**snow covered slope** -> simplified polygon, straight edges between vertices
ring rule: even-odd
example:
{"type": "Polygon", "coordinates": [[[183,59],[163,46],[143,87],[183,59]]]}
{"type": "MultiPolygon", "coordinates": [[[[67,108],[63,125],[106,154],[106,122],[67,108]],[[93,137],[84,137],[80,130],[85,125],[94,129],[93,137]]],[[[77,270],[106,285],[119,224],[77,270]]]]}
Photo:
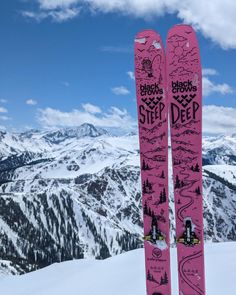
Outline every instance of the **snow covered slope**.
{"type": "MultiPolygon", "coordinates": [[[[142,247],[142,217],[139,163],[138,136],[134,134],[130,134],[123,136],[114,136],[105,131],[88,123],[76,128],[41,131],[32,130],[21,134],[13,134],[5,132],[0,132],[0,257],[4,262],[0,266],[0,271],[20,273],[43,267],[53,263],[73,259],[94,257],[101,259],[142,247]]],[[[236,160],[236,136],[207,138],[203,139],[204,187],[204,198],[205,238],[210,241],[231,241],[236,240],[236,190],[234,177],[236,160]]],[[[171,239],[174,244],[173,189],[173,184],[170,178],[170,197],[171,239]]]]}
{"type": "MultiPolygon", "coordinates": [[[[1,294],[14,295],[63,295],[67,294],[74,295],[122,295],[145,295],[145,283],[144,254],[142,249],[138,249],[101,261],[89,259],[87,260],[75,260],[52,265],[43,269],[20,276],[0,277],[0,286],[1,294]]],[[[208,295],[236,294],[235,276],[236,268],[236,243],[232,243],[207,244],[205,248],[206,260],[206,286],[208,295]]],[[[177,287],[177,278],[176,249],[171,249],[172,269],[172,294],[178,294],[177,287]]]]}
{"type": "Polygon", "coordinates": [[[203,140],[203,164],[207,165],[208,164],[226,164],[235,165],[236,163],[236,157],[235,153],[236,149],[236,134],[231,135],[210,137],[204,137],[203,140]]]}
{"type": "Polygon", "coordinates": [[[226,182],[231,183],[231,184],[236,186],[236,165],[227,165],[223,164],[225,165],[208,165],[204,166],[204,170],[208,172],[210,172],[217,175],[221,178],[226,182]]]}

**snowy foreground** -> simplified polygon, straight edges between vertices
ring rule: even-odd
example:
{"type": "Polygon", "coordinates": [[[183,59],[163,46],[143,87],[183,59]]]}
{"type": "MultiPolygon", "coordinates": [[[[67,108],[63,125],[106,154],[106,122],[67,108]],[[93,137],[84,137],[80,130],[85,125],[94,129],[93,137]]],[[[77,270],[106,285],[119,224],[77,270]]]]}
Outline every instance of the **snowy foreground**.
{"type": "MultiPolygon", "coordinates": [[[[52,265],[46,268],[21,276],[9,276],[0,278],[0,294],[15,295],[95,295],[145,295],[145,284],[144,259],[143,250],[139,249],[104,260],[76,260],[52,265]]],[[[207,244],[205,248],[206,260],[207,295],[236,294],[236,284],[235,280],[236,266],[236,242],[213,244],[207,244]]],[[[172,249],[173,272],[172,277],[173,291],[173,295],[178,294],[177,289],[176,250],[172,249]]]]}

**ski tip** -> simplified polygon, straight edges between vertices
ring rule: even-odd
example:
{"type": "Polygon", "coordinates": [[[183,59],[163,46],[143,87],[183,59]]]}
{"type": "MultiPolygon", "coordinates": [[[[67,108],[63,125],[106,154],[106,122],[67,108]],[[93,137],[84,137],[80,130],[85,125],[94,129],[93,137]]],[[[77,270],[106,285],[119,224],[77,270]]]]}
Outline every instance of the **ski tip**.
{"type": "Polygon", "coordinates": [[[154,33],[154,34],[158,33],[154,30],[152,29],[145,29],[143,30],[138,32],[137,35],[142,34],[154,33]]]}
{"type": "Polygon", "coordinates": [[[177,32],[176,33],[181,31],[182,33],[183,31],[187,34],[195,34],[195,31],[191,25],[185,24],[177,24],[175,25],[171,28],[170,28],[168,32],[168,38],[167,36],[168,39],[169,35],[173,33],[173,32],[177,32]]]}
{"type": "Polygon", "coordinates": [[[152,29],[145,29],[141,31],[136,34],[135,38],[135,42],[140,43],[138,40],[144,38],[151,37],[149,36],[154,36],[154,35],[159,37],[160,39],[160,37],[159,33],[152,29]]]}
{"type": "MultiPolygon", "coordinates": [[[[164,51],[164,48],[162,40],[160,35],[155,31],[150,29],[147,29],[142,31],[137,34],[134,41],[135,45],[135,48],[140,47],[147,46],[147,44],[148,44],[158,50],[162,50],[162,54],[164,54],[163,49],[164,51]]],[[[150,47],[149,50],[151,49],[150,47]]]]}
{"type": "Polygon", "coordinates": [[[175,28],[185,28],[189,29],[194,30],[192,26],[188,24],[177,24],[175,25],[171,28],[169,29],[171,30],[175,28]]]}
{"type": "Polygon", "coordinates": [[[192,26],[188,24],[182,24],[184,23],[181,24],[177,24],[172,27],[181,27],[192,28],[192,26]]]}

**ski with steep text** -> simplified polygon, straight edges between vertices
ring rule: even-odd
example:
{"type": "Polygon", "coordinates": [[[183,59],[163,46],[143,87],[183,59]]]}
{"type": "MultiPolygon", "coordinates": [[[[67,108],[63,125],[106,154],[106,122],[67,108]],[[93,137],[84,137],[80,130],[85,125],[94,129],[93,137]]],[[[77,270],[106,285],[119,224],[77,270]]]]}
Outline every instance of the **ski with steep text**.
{"type": "Polygon", "coordinates": [[[167,79],[171,140],[175,206],[176,228],[176,234],[178,263],[179,295],[205,295],[204,254],[203,219],[203,202],[202,179],[202,80],[200,56],[197,39],[194,31],[191,26],[183,25],[178,25],[169,30],[167,41],[166,56],[167,79]]]}
{"type": "Polygon", "coordinates": [[[149,30],[141,31],[136,37],[135,42],[135,73],[138,114],[141,174],[143,215],[144,223],[144,239],[147,295],[171,295],[170,266],[169,216],[168,187],[168,120],[166,94],[165,56],[164,49],[160,36],[155,31],[149,30]]]}

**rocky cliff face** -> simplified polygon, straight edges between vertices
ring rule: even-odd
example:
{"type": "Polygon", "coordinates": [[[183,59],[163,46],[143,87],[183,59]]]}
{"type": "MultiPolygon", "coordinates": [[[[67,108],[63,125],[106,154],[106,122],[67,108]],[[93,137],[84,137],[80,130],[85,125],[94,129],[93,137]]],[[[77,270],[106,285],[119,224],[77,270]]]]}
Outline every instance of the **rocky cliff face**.
{"type": "MultiPolygon", "coordinates": [[[[142,216],[140,184],[138,140],[137,135],[132,134],[125,136],[114,137],[104,130],[96,128],[88,123],[77,128],[48,131],[31,131],[19,134],[0,132],[0,268],[0,272],[23,273],[59,261],[92,256],[101,259],[142,246],[142,216]]],[[[211,241],[221,241],[236,240],[236,165],[236,136],[203,138],[203,154],[205,239],[211,241]]],[[[173,205],[173,186],[170,178],[170,210],[171,228],[174,229],[173,205]]],[[[174,231],[172,231],[172,243],[174,243],[174,231]]]]}

